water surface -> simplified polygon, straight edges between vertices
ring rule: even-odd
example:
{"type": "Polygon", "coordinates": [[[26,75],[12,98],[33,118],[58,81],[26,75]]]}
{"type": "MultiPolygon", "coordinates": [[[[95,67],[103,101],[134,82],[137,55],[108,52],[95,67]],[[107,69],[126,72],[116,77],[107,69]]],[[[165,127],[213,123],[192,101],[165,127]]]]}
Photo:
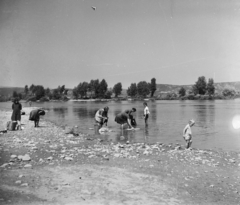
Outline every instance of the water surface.
{"type": "MultiPolygon", "coordinates": [[[[145,142],[152,143],[156,142],[171,143],[178,143],[183,144],[185,143],[182,137],[182,132],[189,119],[193,119],[197,122],[193,128],[192,126],[193,138],[193,142],[192,146],[196,148],[207,149],[219,149],[239,151],[240,149],[240,130],[234,129],[232,123],[233,117],[240,114],[240,99],[234,100],[197,101],[148,101],[148,106],[151,114],[150,114],[147,127],[145,126],[143,118],[143,102],[136,101],[104,102],[74,102],[70,101],[66,102],[55,102],[33,103],[33,106],[39,106],[43,107],[49,111],[43,118],[49,120],[59,125],[67,126],[65,125],[73,126],[77,125],[82,133],[88,133],[94,136],[94,116],[96,111],[100,108],[107,106],[109,107],[109,121],[108,126],[113,132],[100,136],[104,139],[108,140],[119,141],[122,135],[131,142],[145,142]],[[115,116],[120,112],[127,109],[131,109],[134,106],[137,110],[135,117],[140,130],[134,131],[121,130],[119,125],[114,121],[115,116]]],[[[11,102],[7,103],[0,103],[0,108],[11,109],[11,102]]],[[[28,105],[22,102],[23,107],[28,105]]]]}

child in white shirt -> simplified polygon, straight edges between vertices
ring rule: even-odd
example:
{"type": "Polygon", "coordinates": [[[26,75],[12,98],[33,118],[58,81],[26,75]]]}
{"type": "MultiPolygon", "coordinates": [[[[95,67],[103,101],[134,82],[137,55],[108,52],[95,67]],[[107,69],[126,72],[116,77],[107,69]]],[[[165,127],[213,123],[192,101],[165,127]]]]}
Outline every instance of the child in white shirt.
{"type": "Polygon", "coordinates": [[[192,133],[191,128],[195,123],[195,121],[194,120],[190,120],[188,124],[186,126],[183,131],[183,138],[185,139],[186,143],[186,149],[190,148],[190,147],[192,143],[192,133]]]}
{"type": "Polygon", "coordinates": [[[148,119],[149,115],[150,114],[149,109],[146,102],[143,103],[144,107],[144,115],[145,125],[149,124],[148,123],[148,119]]]}

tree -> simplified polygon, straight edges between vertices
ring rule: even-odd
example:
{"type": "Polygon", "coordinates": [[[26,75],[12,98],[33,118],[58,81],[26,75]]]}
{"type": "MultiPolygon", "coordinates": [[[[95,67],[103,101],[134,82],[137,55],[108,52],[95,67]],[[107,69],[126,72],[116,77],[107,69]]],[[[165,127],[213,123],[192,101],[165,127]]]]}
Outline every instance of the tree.
{"type": "Polygon", "coordinates": [[[35,86],[36,85],[32,84],[29,89],[31,92],[31,94],[34,94],[34,91],[33,93],[35,86]]]}
{"type": "Polygon", "coordinates": [[[12,97],[15,98],[19,97],[18,96],[18,93],[15,91],[13,91],[12,97]]]}
{"type": "Polygon", "coordinates": [[[82,82],[84,83],[80,83],[77,88],[78,88],[78,92],[81,96],[81,98],[82,98],[87,95],[87,91],[89,87],[88,83],[86,82],[82,82]]]}
{"type": "Polygon", "coordinates": [[[120,95],[122,90],[122,85],[119,81],[119,83],[115,84],[113,88],[113,92],[115,95],[115,97],[119,97],[117,96],[120,95]]]}
{"type": "Polygon", "coordinates": [[[59,88],[57,88],[53,90],[53,94],[52,95],[53,99],[58,100],[62,97],[61,96],[59,92],[59,88]]]}
{"type": "Polygon", "coordinates": [[[65,85],[61,85],[63,86],[59,86],[59,90],[60,94],[64,94],[65,89],[65,85]]]}
{"type": "Polygon", "coordinates": [[[27,96],[29,90],[28,85],[25,85],[24,92],[27,96]]]}
{"type": "Polygon", "coordinates": [[[137,86],[137,91],[139,96],[146,97],[149,93],[150,95],[150,91],[148,83],[146,81],[142,81],[138,83],[137,86]]]}
{"type": "Polygon", "coordinates": [[[45,91],[43,86],[39,85],[38,85],[34,87],[34,92],[36,99],[37,100],[38,100],[43,97],[45,96],[45,91]]]}
{"type": "Polygon", "coordinates": [[[109,89],[105,94],[105,98],[107,99],[111,99],[112,93],[111,89],[110,91],[109,89]]]}
{"type": "Polygon", "coordinates": [[[98,79],[94,80],[93,81],[93,90],[95,94],[96,99],[98,96],[99,98],[99,88],[100,84],[98,79]]]}
{"type": "Polygon", "coordinates": [[[181,87],[179,91],[180,92],[178,92],[181,97],[186,95],[186,89],[183,87],[181,87]]]}
{"type": "Polygon", "coordinates": [[[156,80],[157,79],[153,78],[152,77],[151,82],[149,85],[151,94],[151,96],[152,98],[156,90],[156,80]]]}
{"type": "Polygon", "coordinates": [[[129,88],[128,86],[127,93],[128,95],[132,97],[135,97],[137,93],[137,87],[136,83],[132,83],[130,86],[129,88]]]}
{"type": "Polygon", "coordinates": [[[76,87],[74,87],[72,92],[73,96],[73,98],[78,99],[78,94],[79,96],[78,92],[78,88],[76,87]]]}
{"type": "Polygon", "coordinates": [[[207,89],[207,85],[206,80],[204,76],[200,76],[202,77],[199,77],[197,82],[193,85],[193,91],[195,95],[197,94],[204,95],[206,93],[207,89]]]}
{"type": "Polygon", "coordinates": [[[227,97],[231,97],[235,96],[236,92],[235,89],[228,87],[230,88],[225,88],[222,93],[223,95],[223,96],[227,97]]]}
{"type": "Polygon", "coordinates": [[[48,96],[49,96],[51,92],[49,88],[46,88],[45,91],[45,95],[48,96]]]}
{"type": "Polygon", "coordinates": [[[215,92],[214,80],[211,78],[208,80],[207,89],[209,95],[213,95],[215,92]]]}
{"type": "Polygon", "coordinates": [[[89,84],[87,85],[89,85],[88,89],[91,93],[91,99],[92,97],[92,93],[94,90],[94,80],[91,80],[89,84]]]}
{"type": "Polygon", "coordinates": [[[100,83],[99,86],[99,91],[98,89],[99,93],[99,97],[105,98],[103,97],[105,97],[105,93],[106,93],[108,89],[108,85],[105,80],[104,78],[100,83]]]}

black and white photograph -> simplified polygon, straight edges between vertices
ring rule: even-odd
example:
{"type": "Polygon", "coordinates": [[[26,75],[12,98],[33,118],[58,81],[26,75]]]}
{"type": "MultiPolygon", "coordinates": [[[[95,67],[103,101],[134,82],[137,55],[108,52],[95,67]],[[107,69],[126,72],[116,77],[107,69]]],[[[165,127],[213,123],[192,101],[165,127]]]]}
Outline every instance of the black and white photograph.
{"type": "Polygon", "coordinates": [[[0,204],[9,205],[240,205],[240,1],[236,0],[0,0],[0,204]]]}

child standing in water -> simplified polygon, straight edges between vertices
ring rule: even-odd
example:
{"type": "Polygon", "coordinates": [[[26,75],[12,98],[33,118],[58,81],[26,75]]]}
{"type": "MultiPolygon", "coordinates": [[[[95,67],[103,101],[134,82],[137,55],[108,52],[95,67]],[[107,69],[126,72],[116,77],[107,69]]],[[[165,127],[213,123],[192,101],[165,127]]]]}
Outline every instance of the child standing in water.
{"type": "Polygon", "coordinates": [[[148,121],[149,113],[150,115],[149,109],[146,102],[143,103],[144,107],[144,115],[145,125],[148,125],[148,121]]]}
{"type": "Polygon", "coordinates": [[[195,121],[194,120],[190,120],[188,124],[186,126],[183,131],[183,138],[185,139],[186,143],[186,149],[189,149],[191,147],[192,141],[192,133],[191,128],[195,123],[195,121]]]}

